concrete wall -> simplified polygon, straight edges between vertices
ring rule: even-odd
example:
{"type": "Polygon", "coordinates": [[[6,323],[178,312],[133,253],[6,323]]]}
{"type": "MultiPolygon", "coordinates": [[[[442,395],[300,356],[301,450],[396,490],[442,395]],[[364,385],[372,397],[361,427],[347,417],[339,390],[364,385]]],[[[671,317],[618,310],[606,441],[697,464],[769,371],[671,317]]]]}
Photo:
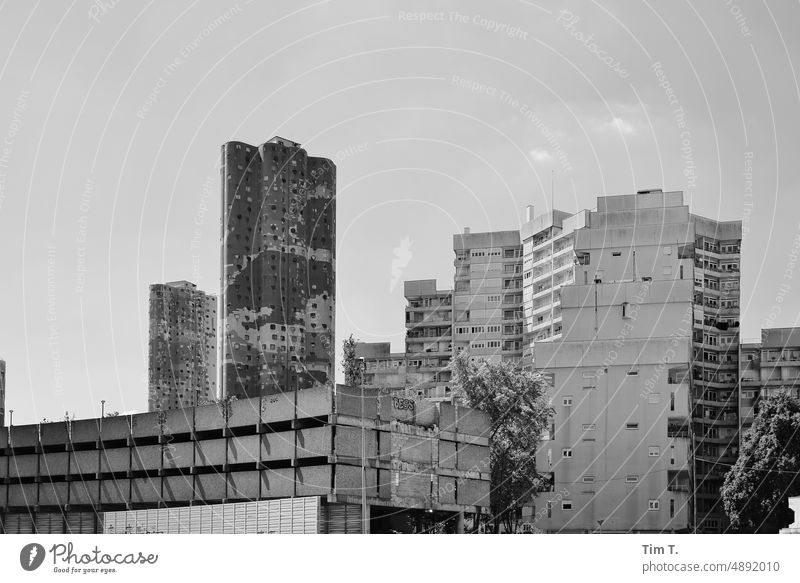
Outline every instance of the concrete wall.
{"type": "Polygon", "coordinates": [[[67,516],[83,511],[155,508],[164,504],[185,504],[305,496],[360,497],[362,430],[366,433],[367,474],[369,503],[397,508],[432,508],[450,512],[485,504],[489,486],[489,424],[487,415],[463,407],[388,396],[362,401],[360,389],[339,386],[335,396],[322,389],[311,389],[293,394],[285,393],[188,410],[115,417],[97,420],[12,427],[0,429],[0,516],[11,516],[35,507],[43,516],[68,506],[67,516]],[[439,463],[440,449],[448,458],[442,468],[439,463]],[[365,406],[365,419],[360,416],[362,402],[365,406]]]}
{"type": "Polygon", "coordinates": [[[536,458],[540,471],[553,473],[553,492],[538,495],[534,527],[545,531],[568,532],[596,531],[601,523],[604,531],[665,531],[686,529],[691,521],[688,490],[688,428],[679,436],[670,427],[687,426],[690,396],[689,374],[692,351],[694,269],[692,258],[679,258],[678,247],[695,243],[688,210],[674,192],[630,197],[605,197],[598,200],[598,211],[590,213],[589,227],[576,232],[575,252],[586,264],[576,266],[576,282],[561,289],[562,340],[534,345],[534,363],[553,377],[552,403],[556,411],[552,429],[536,458]]]}

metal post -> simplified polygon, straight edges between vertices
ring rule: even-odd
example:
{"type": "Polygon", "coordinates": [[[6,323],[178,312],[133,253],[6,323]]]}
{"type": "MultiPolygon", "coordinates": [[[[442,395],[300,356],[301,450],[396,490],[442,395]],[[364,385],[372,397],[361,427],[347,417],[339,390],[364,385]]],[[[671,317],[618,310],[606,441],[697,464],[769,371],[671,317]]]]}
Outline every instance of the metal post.
{"type": "Polygon", "coordinates": [[[368,533],[369,524],[366,489],[366,438],[365,397],[365,379],[366,363],[364,357],[359,357],[359,380],[361,391],[361,471],[362,533],[363,534],[368,533]]]}
{"type": "Polygon", "coordinates": [[[103,422],[104,416],[105,404],[106,400],[101,400],[101,414],[99,426],[99,430],[101,435],[102,435],[103,422]]]}

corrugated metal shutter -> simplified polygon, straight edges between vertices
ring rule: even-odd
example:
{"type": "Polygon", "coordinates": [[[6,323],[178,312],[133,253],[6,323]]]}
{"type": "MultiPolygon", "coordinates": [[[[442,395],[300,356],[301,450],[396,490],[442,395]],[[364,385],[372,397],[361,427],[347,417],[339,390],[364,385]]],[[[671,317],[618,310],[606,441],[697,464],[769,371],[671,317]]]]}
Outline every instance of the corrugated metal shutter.
{"type": "MultiPolygon", "coordinates": [[[[315,533],[323,531],[321,525],[322,505],[319,497],[300,497],[302,498],[271,500],[216,505],[106,513],[104,519],[106,531],[120,533],[126,532],[203,533],[315,533]]],[[[359,519],[356,514],[348,521],[346,515],[342,522],[344,530],[351,532],[354,525],[359,528],[359,519]]],[[[76,518],[70,513],[73,523],[76,518]]]]}
{"type": "Polygon", "coordinates": [[[9,514],[6,519],[6,532],[9,534],[33,534],[34,528],[34,524],[30,515],[26,513],[23,514],[19,513],[9,514]]]}
{"type": "Polygon", "coordinates": [[[203,520],[202,507],[198,506],[192,506],[190,509],[190,533],[194,533],[198,534],[203,532],[202,528],[203,524],[203,520]]]}
{"type": "Polygon", "coordinates": [[[327,520],[326,518],[326,531],[330,534],[346,534],[346,506],[339,504],[329,504],[326,507],[327,520]]]}
{"type": "Polygon", "coordinates": [[[303,532],[306,534],[311,534],[319,532],[320,506],[320,499],[316,497],[312,498],[305,498],[304,509],[304,528],[303,532]]]}
{"type": "Polygon", "coordinates": [[[326,524],[327,533],[334,534],[357,534],[361,532],[361,509],[359,505],[337,504],[329,504],[325,506],[326,524]]]}
{"type": "Polygon", "coordinates": [[[40,512],[37,513],[35,522],[36,526],[36,532],[40,534],[64,534],[64,522],[62,514],[40,512]]]}
{"type": "Polygon", "coordinates": [[[67,515],[66,526],[67,524],[67,534],[79,534],[81,531],[81,514],[76,512],[69,512],[67,515]]]}

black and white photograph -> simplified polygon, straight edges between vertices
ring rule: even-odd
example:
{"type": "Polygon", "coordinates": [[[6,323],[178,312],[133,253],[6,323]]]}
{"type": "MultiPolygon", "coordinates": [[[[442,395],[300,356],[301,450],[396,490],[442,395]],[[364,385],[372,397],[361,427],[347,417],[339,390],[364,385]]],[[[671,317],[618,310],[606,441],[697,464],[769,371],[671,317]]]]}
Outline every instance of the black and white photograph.
{"type": "Polygon", "coordinates": [[[0,535],[0,569],[9,579],[83,577],[128,581],[263,576],[358,581],[567,579],[796,581],[800,571],[800,511],[800,71],[800,2],[793,0],[282,0],[0,0],[0,535]]]}

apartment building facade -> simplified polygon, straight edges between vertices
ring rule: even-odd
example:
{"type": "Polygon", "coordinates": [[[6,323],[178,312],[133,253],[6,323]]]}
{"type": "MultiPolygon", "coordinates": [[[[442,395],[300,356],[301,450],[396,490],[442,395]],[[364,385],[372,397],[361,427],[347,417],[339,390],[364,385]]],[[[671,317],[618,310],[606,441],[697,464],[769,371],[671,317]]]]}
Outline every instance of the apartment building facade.
{"type": "Polygon", "coordinates": [[[740,416],[739,403],[740,273],[742,228],[741,221],[717,221],[691,214],[695,238],[694,249],[694,302],[692,396],[692,427],[694,463],[695,526],[699,532],[724,532],[730,523],[723,509],[720,493],[725,474],[738,457],[740,416]]]}
{"type": "Polygon", "coordinates": [[[522,360],[524,331],[523,318],[522,249],[519,230],[473,233],[467,227],[464,232],[453,236],[454,266],[454,284],[452,289],[439,289],[436,280],[414,280],[404,282],[406,339],[404,353],[391,353],[387,343],[361,344],[357,352],[367,363],[367,386],[439,400],[448,400],[451,396],[449,363],[452,356],[466,350],[475,362],[504,361],[519,364],[522,360]]]}
{"type": "Polygon", "coordinates": [[[258,146],[233,141],[222,145],[222,255],[221,312],[222,316],[221,383],[223,394],[249,397],[311,387],[332,382],[335,324],[335,214],[336,166],[330,159],[309,156],[299,143],[276,137],[258,146]]]}
{"type": "Polygon", "coordinates": [[[690,441],[687,428],[689,411],[693,301],[692,260],[677,251],[693,244],[692,226],[679,192],[600,198],[596,209],[586,216],[586,226],[575,232],[575,283],[561,287],[562,338],[558,341],[534,343],[534,365],[552,378],[552,403],[557,413],[538,457],[539,470],[551,476],[554,491],[539,495],[532,527],[547,532],[664,532],[688,530],[691,523],[690,485],[690,441]]]}
{"type": "Polygon", "coordinates": [[[451,388],[449,384],[451,373],[447,369],[452,351],[452,328],[453,322],[452,289],[438,289],[436,280],[414,280],[404,282],[404,292],[406,300],[405,315],[406,338],[403,352],[391,353],[390,343],[359,343],[356,348],[356,355],[365,359],[366,369],[365,386],[415,397],[423,397],[435,400],[446,400],[450,398],[451,388]]]}
{"type": "Polygon", "coordinates": [[[504,362],[520,363],[522,356],[523,322],[522,247],[518,230],[475,233],[466,228],[463,233],[454,235],[453,240],[455,272],[453,298],[453,353],[457,354],[466,350],[471,360],[478,362],[504,362]]]}
{"type": "Polygon", "coordinates": [[[743,437],[754,421],[755,409],[759,400],[779,392],[787,392],[795,398],[800,398],[800,328],[782,328],[763,329],[759,340],[755,342],[741,342],[739,354],[739,375],[740,381],[739,404],[739,429],[740,449],[743,437]]]}
{"type": "Polygon", "coordinates": [[[533,366],[533,347],[536,342],[548,342],[561,338],[563,326],[560,305],[560,287],[574,282],[574,232],[586,224],[586,210],[573,215],[554,209],[536,217],[531,205],[527,209],[527,220],[520,231],[523,244],[523,312],[524,318],[523,335],[523,362],[526,367],[533,366]]]}
{"type": "Polygon", "coordinates": [[[217,375],[217,297],[197,289],[195,284],[185,281],[150,285],[149,315],[148,411],[177,409],[193,406],[205,399],[216,398],[217,375]]]}
{"type": "Polygon", "coordinates": [[[585,225],[575,232],[575,282],[561,288],[562,337],[558,342],[533,344],[534,364],[554,378],[553,403],[557,410],[554,425],[541,457],[540,470],[553,473],[554,492],[569,491],[569,499],[540,495],[533,527],[552,532],[658,532],[681,531],[718,532],[726,528],[719,493],[725,471],[738,452],[736,372],[738,358],[740,222],[719,222],[690,214],[680,192],[645,191],[632,195],[598,198],[597,210],[585,215],[585,225]]]}
{"type": "Polygon", "coordinates": [[[0,360],[0,427],[4,427],[5,411],[5,403],[6,377],[6,364],[4,360],[0,360]]]}

